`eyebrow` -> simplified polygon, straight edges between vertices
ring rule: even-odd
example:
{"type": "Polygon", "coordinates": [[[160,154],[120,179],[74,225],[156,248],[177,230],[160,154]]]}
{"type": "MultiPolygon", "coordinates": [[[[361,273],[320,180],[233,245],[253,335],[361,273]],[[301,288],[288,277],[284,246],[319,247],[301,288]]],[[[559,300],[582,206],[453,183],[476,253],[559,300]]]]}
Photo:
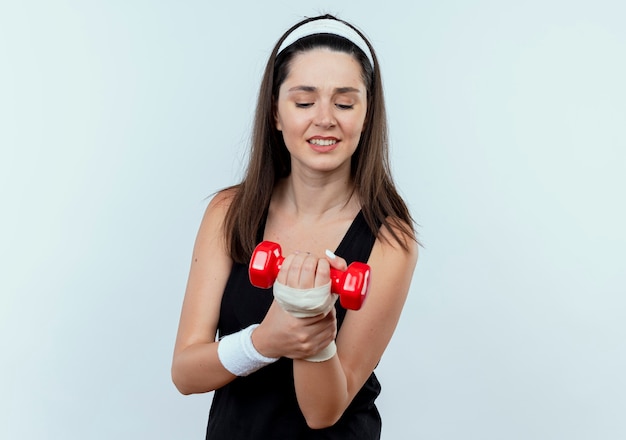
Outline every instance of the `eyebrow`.
{"type": "MultiPolygon", "coordinates": [[[[308,92],[310,93],[318,91],[317,87],[312,86],[300,85],[301,86],[296,86],[289,89],[288,92],[308,92]]],[[[357,88],[346,86],[348,87],[339,87],[334,89],[334,94],[357,93],[362,92],[357,88]]]]}

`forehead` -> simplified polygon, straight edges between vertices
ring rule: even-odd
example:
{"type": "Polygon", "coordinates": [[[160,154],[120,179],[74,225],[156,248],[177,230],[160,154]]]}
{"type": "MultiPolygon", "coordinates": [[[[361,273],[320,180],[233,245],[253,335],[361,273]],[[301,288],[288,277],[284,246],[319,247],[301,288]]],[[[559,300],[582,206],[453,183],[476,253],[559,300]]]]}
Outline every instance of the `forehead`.
{"type": "Polygon", "coordinates": [[[365,90],[361,65],[353,56],[347,53],[324,48],[319,48],[296,54],[289,64],[288,75],[280,88],[306,85],[321,88],[326,86],[331,87],[351,87],[365,90]]]}

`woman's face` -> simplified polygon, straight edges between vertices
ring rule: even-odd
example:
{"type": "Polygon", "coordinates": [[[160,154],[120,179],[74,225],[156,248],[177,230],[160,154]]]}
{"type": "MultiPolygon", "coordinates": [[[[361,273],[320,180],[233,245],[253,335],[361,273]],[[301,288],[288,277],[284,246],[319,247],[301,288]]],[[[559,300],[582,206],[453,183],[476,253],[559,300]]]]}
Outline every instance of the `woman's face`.
{"type": "Polygon", "coordinates": [[[357,147],[364,127],[367,105],[367,94],[359,62],[352,56],[346,53],[320,48],[295,55],[291,61],[288,75],[279,89],[275,116],[276,128],[282,132],[285,144],[291,155],[292,172],[299,169],[320,172],[326,172],[338,170],[350,170],[350,159],[357,147]]]}

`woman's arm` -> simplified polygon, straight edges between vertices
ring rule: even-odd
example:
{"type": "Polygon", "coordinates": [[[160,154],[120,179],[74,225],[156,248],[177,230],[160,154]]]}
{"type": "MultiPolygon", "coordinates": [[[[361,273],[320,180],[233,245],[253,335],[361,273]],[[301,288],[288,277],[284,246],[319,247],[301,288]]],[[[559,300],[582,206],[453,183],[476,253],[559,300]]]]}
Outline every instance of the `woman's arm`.
{"type": "Polygon", "coordinates": [[[337,355],[325,362],[310,362],[303,360],[294,360],[294,375],[296,391],[299,404],[309,426],[313,428],[321,428],[333,425],[341,416],[377,365],[397,325],[409,288],[418,255],[417,243],[409,237],[404,237],[409,247],[409,252],[403,250],[391,237],[388,231],[382,229],[382,237],[377,240],[368,262],[372,269],[372,279],[368,295],[360,311],[348,311],[337,339],[337,355]]]}
{"type": "Polygon", "coordinates": [[[217,353],[218,344],[215,340],[222,296],[232,266],[232,262],[226,249],[223,230],[223,221],[232,197],[232,192],[224,191],[217,194],[210,202],[201,223],[193,251],[191,266],[176,339],[171,373],[173,381],[179,391],[184,394],[200,393],[214,390],[233,380],[235,376],[225,369],[220,362],[217,353]]]}
{"type": "MultiPolygon", "coordinates": [[[[232,197],[232,192],[222,191],[211,201],[203,218],[194,248],[189,278],[182,309],[172,366],[172,379],[179,391],[184,394],[203,393],[222,387],[237,377],[222,365],[218,354],[218,347],[222,342],[215,341],[222,297],[232,266],[226,247],[223,230],[223,222],[232,197]]],[[[273,302],[263,321],[251,334],[252,345],[260,355],[270,358],[288,357],[293,359],[310,356],[318,352],[336,337],[336,323],[334,311],[326,315],[307,318],[295,318],[273,302]]],[[[320,271],[319,276],[329,279],[329,266],[326,262],[326,271],[320,271]]],[[[230,347],[240,352],[239,347],[230,347]]]]}

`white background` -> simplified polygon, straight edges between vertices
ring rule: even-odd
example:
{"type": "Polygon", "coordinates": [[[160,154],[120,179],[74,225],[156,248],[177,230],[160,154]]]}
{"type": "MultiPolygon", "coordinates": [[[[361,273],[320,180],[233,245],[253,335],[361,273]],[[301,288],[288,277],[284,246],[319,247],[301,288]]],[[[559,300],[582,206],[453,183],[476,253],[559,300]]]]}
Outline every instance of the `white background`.
{"type": "Polygon", "coordinates": [[[379,401],[386,440],[531,439],[626,439],[625,209],[626,167],[626,9],[622,1],[367,1],[265,2],[152,1],[1,1],[0,11],[0,439],[203,439],[211,395],[185,397],[176,393],[168,372],[193,241],[208,195],[238,180],[245,162],[253,109],[264,63],[280,33],[304,16],[328,11],[357,24],[370,37],[379,54],[388,102],[395,177],[417,220],[424,246],[401,323],[377,371],[384,388],[379,401]]]}

